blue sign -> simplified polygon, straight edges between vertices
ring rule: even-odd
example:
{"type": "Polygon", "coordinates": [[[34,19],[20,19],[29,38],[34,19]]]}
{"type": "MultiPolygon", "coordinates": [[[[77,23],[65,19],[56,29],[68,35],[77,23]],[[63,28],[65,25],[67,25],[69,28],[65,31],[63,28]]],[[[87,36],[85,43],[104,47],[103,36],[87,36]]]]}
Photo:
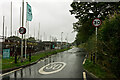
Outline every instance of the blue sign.
{"type": "Polygon", "coordinates": [[[56,48],[54,46],[53,44],[53,48],[56,48]]]}
{"type": "Polygon", "coordinates": [[[3,49],[3,58],[10,58],[10,49],[3,49]]]}

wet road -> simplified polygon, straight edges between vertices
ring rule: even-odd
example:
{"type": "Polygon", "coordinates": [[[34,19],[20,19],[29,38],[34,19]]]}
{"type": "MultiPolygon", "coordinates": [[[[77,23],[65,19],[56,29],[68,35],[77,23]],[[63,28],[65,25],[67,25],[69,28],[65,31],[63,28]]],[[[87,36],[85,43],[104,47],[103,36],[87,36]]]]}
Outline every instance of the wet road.
{"type": "Polygon", "coordinates": [[[68,77],[68,80],[72,79],[76,79],[75,78],[79,80],[89,80],[91,78],[84,70],[82,64],[83,66],[84,57],[85,59],[86,54],[82,49],[76,48],[72,48],[72,49],[53,55],[52,56],[38,62],[38,63],[28,67],[21,69],[16,70],[18,71],[14,71],[3,76],[2,75],[3,79],[4,80],[9,80],[10,78],[14,79],[21,78],[31,78],[31,79],[35,78],[39,78],[38,80],[42,80],[40,79],[41,77],[42,79],[43,80],[45,78],[58,78],[56,79],[60,78],[64,78],[67,79],[68,77]],[[43,69],[40,73],[40,68],[41,70],[43,67],[43,69]],[[85,72],[85,75],[82,73],[85,72]],[[86,77],[86,79],[83,78],[86,77]],[[52,63],[54,64],[49,64],[52,63]],[[54,67],[52,67],[53,65],[54,67]],[[52,69],[54,68],[54,70],[52,69]],[[47,65],[49,66],[46,66],[47,65]]]}

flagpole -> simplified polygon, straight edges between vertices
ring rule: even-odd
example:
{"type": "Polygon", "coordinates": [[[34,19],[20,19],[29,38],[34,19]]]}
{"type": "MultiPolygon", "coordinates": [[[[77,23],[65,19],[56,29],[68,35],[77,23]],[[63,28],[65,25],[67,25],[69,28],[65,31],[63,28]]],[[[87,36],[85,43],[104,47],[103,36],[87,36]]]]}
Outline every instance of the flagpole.
{"type": "Polygon", "coordinates": [[[5,16],[3,16],[3,43],[4,41],[4,28],[5,16]]]}
{"type": "Polygon", "coordinates": [[[29,37],[29,21],[28,23],[28,39],[29,37]]]}
{"type": "Polygon", "coordinates": [[[5,28],[5,40],[7,37],[7,25],[5,28]]]}
{"type": "Polygon", "coordinates": [[[20,28],[21,26],[21,6],[20,8],[20,28]]]}
{"type": "Polygon", "coordinates": [[[11,37],[12,35],[12,0],[11,2],[11,37]]]}
{"type": "MultiPolygon", "coordinates": [[[[26,52],[27,52],[27,41],[26,41],[26,38],[25,38],[25,59],[26,59],[26,52]]],[[[26,29],[27,29],[27,2],[26,2],[26,29]]],[[[26,36],[25,37],[26,37],[26,36]]]]}
{"type": "Polygon", "coordinates": [[[40,37],[40,23],[39,21],[39,25],[38,36],[38,40],[41,40],[39,39],[40,37]]]}
{"type": "Polygon", "coordinates": [[[34,28],[34,39],[35,37],[35,26],[34,28]]]}

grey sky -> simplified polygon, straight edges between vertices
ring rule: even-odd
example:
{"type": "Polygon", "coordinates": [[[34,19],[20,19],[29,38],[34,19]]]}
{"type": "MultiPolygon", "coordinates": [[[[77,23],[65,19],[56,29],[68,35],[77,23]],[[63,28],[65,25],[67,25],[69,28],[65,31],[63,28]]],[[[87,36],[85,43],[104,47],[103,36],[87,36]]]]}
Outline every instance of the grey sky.
{"type": "MultiPolygon", "coordinates": [[[[30,32],[31,36],[34,36],[34,29],[35,27],[35,32],[36,38],[38,35],[38,31],[39,23],[40,21],[40,35],[42,35],[42,39],[45,40],[47,39],[48,40],[50,39],[50,35],[57,38],[58,40],[58,42],[61,38],[61,32],[63,32],[63,38],[64,42],[67,35],[68,32],[68,41],[70,42],[74,41],[75,37],[75,33],[70,33],[73,31],[72,24],[72,23],[76,22],[76,20],[73,15],[72,17],[69,11],[71,9],[70,4],[71,4],[73,0],[24,0],[24,1],[29,3],[31,5],[32,9],[33,18],[31,22],[29,22],[30,32]],[[45,31],[45,36],[47,37],[44,37],[44,33],[45,31]]],[[[2,17],[4,14],[5,18],[5,26],[9,27],[8,28],[8,32],[7,30],[8,35],[6,36],[10,36],[10,9],[11,11],[10,7],[11,1],[13,2],[13,35],[15,34],[15,30],[18,30],[20,26],[20,8],[22,5],[22,0],[5,0],[1,0],[0,7],[0,12],[3,12],[1,13],[0,14],[1,19],[0,23],[1,27],[0,31],[0,35],[2,35],[2,21],[3,23],[2,17]]],[[[25,11],[26,9],[26,4],[25,6],[25,11]]],[[[24,20],[26,19],[25,17],[24,20]]],[[[26,15],[25,16],[26,18],[26,15]]],[[[25,23],[24,24],[25,26],[25,23]]]]}

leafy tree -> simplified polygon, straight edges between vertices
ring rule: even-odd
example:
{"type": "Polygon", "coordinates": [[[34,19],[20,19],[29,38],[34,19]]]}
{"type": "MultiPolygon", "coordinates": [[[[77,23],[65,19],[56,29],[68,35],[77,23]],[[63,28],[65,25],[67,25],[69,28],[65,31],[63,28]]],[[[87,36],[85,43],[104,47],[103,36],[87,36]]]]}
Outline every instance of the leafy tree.
{"type": "Polygon", "coordinates": [[[120,69],[119,71],[120,63],[119,65],[120,61],[120,39],[119,41],[120,37],[120,14],[116,14],[112,16],[108,19],[106,19],[99,30],[98,35],[99,37],[98,38],[100,41],[101,42],[99,46],[97,46],[102,48],[99,48],[103,50],[103,51],[107,56],[106,60],[105,58],[106,62],[108,60],[107,64],[108,62],[109,66],[107,66],[109,69],[111,69],[111,70],[118,78],[120,75],[120,69]]]}
{"type": "Polygon", "coordinates": [[[72,10],[70,10],[71,14],[75,14],[76,16],[75,15],[76,19],[79,19],[81,23],[83,23],[87,21],[92,18],[92,19],[96,18],[100,18],[103,19],[110,14],[113,14],[115,12],[120,13],[119,9],[120,10],[119,6],[120,8],[119,4],[120,6],[120,2],[113,3],[111,2],[107,3],[99,2],[74,2],[71,4],[72,10]]]}
{"type": "Polygon", "coordinates": [[[30,37],[29,36],[28,41],[35,42],[36,41],[34,37],[30,37]]]}
{"type": "Polygon", "coordinates": [[[7,38],[7,40],[14,41],[21,41],[21,38],[17,36],[11,36],[7,38]]]}
{"type": "Polygon", "coordinates": [[[111,2],[107,3],[99,2],[74,2],[71,4],[72,10],[70,10],[71,14],[74,14],[76,19],[78,19],[78,22],[74,23],[73,26],[74,31],[77,31],[78,33],[76,37],[76,39],[80,39],[75,41],[79,42],[78,43],[78,44],[82,42],[86,42],[90,36],[94,33],[95,28],[93,27],[92,26],[92,20],[95,18],[99,18],[103,20],[108,17],[109,17],[110,14],[114,14],[114,12],[119,13],[120,13],[120,2],[113,3],[111,2]],[[82,37],[81,39],[79,38],[82,37]]]}

